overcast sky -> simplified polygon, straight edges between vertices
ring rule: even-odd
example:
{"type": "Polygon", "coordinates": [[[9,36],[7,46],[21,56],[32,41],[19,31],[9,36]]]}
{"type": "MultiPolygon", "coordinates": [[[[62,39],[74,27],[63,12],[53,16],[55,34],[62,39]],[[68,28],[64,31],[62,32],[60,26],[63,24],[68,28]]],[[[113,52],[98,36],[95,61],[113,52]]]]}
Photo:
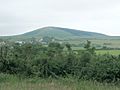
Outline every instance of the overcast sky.
{"type": "Polygon", "coordinates": [[[35,29],[47,26],[53,26],[69,28],[83,30],[87,31],[98,32],[110,35],[114,35],[120,36],[120,0],[0,0],[0,35],[12,35],[19,34],[30,31],[35,30],[35,29]]]}

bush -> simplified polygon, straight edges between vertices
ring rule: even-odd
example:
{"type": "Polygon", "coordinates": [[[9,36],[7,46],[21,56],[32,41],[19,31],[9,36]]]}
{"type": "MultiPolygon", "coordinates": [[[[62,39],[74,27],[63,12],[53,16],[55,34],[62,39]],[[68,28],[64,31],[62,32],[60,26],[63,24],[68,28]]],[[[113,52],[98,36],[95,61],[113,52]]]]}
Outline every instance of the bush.
{"type": "MultiPolygon", "coordinates": [[[[37,43],[31,44],[33,43],[17,44],[8,44],[8,46],[4,46],[0,47],[0,73],[13,74],[28,77],[40,77],[45,78],[52,77],[57,78],[63,76],[61,77],[66,77],[70,75],[73,76],[80,78],[78,79],[96,80],[102,82],[114,82],[119,81],[120,77],[120,56],[115,56],[107,54],[103,55],[96,55],[94,50],[96,49],[92,47],[91,46],[89,41],[88,41],[85,47],[85,50],[80,52],[76,53],[71,49],[71,45],[67,44],[66,45],[62,45],[58,43],[51,43],[47,46],[44,46],[37,43]],[[67,51],[64,51],[64,47],[67,47],[67,51]]],[[[5,81],[1,79],[3,78],[1,77],[0,77],[1,81],[5,81]]]]}

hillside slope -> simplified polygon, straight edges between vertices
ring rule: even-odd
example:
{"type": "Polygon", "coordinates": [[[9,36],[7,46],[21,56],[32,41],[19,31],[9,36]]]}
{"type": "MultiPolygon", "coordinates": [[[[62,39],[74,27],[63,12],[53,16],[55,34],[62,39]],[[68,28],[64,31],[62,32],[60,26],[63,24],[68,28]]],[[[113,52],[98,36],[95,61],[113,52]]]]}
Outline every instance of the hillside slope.
{"type": "Polygon", "coordinates": [[[68,39],[83,38],[99,38],[110,37],[108,36],[103,34],[92,32],[83,31],[79,30],[70,29],[66,28],[54,27],[46,27],[42,28],[35,30],[31,32],[23,33],[25,34],[13,36],[5,37],[3,38],[7,38],[15,40],[19,40],[28,39],[33,37],[36,38],[49,37],[53,37],[57,39],[68,39]]]}
{"type": "Polygon", "coordinates": [[[34,31],[23,34],[23,36],[27,36],[42,37],[47,36],[51,37],[62,38],[68,38],[73,37],[71,38],[75,37],[79,37],[83,38],[90,37],[106,37],[106,35],[98,33],[90,32],[83,31],[71,29],[66,28],[54,27],[43,27],[45,28],[41,28],[34,31]]]}

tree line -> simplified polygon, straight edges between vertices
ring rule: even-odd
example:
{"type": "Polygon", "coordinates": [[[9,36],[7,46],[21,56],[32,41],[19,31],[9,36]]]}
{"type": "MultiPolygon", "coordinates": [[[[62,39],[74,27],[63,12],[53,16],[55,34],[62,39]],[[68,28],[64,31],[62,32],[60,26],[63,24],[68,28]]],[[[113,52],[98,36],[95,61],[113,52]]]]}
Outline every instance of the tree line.
{"type": "Polygon", "coordinates": [[[69,75],[75,77],[79,79],[91,80],[95,80],[101,82],[116,82],[120,80],[120,55],[116,56],[108,54],[101,55],[97,55],[95,52],[95,48],[91,46],[91,42],[90,41],[86,41],[88,42],[84,45],[85,50],[77,51],[73,51],[70,44],[61,44],[54,42],[49,43],[47,46],[37,43],[22,43],[24,44],[14,43],[11,44],[7,43],[5,44],[0,46],[0,73],[11,74],[28,77],[37,77],[46,78],[51,77],[55,78],[64,77],[68,77],[69,75]]]}

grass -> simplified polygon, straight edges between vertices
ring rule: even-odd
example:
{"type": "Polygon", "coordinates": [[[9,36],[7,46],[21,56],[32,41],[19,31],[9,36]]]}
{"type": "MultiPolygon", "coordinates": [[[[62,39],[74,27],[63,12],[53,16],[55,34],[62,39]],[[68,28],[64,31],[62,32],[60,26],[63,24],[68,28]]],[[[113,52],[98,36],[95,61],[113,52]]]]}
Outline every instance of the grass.
{"type": "Polygon", "coordinates": [[[114,55],[120,55],[120,50],[97,50],[96,53],[99,54],[107,54],[108,53],[114,55]]]}
{"type": "MultiPolygon", "coordinates": [[[[96,50],[96,53],[99,54],[107,54],[116,55],[120,55],[120,50],[96,50]]],[[[84,50],[84,48],[78,47],[72,47],[73,50],[84,50]]]]}
{"type": "Polygon", "coordinates": [[[71,43],[69,44],[74,44],[79,46],[79,44],[85,44],[87,40],[91,41],[92,45],[99,47],[101,47],[105,46],[111,48],[120,48],[120,39],[76,39],[72,40],[68,40],[67,42],[71,43]]]}
{"type": "Polygon", "coordinates": [[[12,75],[0,74],[0,90],[120,90],[120,86],[118,85],[101,83],[90,81],[79,80],[79,82],[77,79],[71,78],[61,78],[57,80],[58,79],[50,79],[52,78],[47,79],[35,78],[24,79],[20,79],[15,76],[12,75]]]}

